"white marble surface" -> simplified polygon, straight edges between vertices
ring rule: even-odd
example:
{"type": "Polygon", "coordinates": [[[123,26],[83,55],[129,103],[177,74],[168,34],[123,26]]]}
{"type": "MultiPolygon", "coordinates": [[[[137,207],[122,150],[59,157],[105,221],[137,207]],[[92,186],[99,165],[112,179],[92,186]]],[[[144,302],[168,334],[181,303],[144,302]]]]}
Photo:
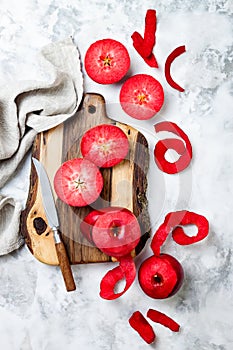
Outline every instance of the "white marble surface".
{"type": "MultiPolygon", "coordinates": [[[[59,269],[45,265],[35,260],[26,247],[0,259],[0,348],[7,350],[71,350],[75,349],[96,350],[120,350],[152,348],[182,350],[231,350],[233,346],[232,326],[233,322],[232,310],[233,266],[232,255],[233,161],[232,78],[233,74],[232,31],[233,3],[229,0],[167,0],[161,1],[85,0],[1,0],[0,13],[0,81],[10,81],[35,78],[46,79],[45,75],[34,62],[41,47],[51,41],[60,40],[72,35],[83,60],[87,47],[97,39],[109,37],[122,41],[127,47],[131,56],[131,74],[148,73],[160,80],[165,89],[165,105],[157,117],[147,122],[138,123],[138,127],[144,131],[153,146],[157,139],[153,132],[153,124],[163,119],[174,121],[189,135],[194,151],[193,165],[180,175],[168,176],[158,171],[152,160],[150,169],[148,195],[152,225],[154,231],[167,212],[179,209],[188,209],[203,214],[209,219],[211,228],[209,237],[201,243],[188,247],[179,247],[169,238],[163,250],[178,258],[183,265],[186,275],[183,287],[179,293],[170,299],[161,301],[152,300],[141,291],[137,280],[128,292],[118,300],[112,302],[103,300],[99,297],[99,283],[102,276],[113,265],[105,264],[73,266],[77,289],[75,293],[66,293],[64,288],[59,269]],[[181,324],[182,330],[177,335],[159,325],[154,326],[158,339],[154,345],[148,347],[128,325],[128,317],[137,309],[145,314],[148,308],[155,308],[173,317],[181,324]],[[130,36],[134,30],[143,31],[145,13],[148,8],[156,8],[158,17],[157,44],[154,51],[160,65],[160,70],[150,69],[133,49],[130,36]],[[176,47],[184,44],[188,51],[173,64],[174,76],[186,90],[183,94],[169,87],[165,80],[163,68],[167,56],[176,47]]],[[[94,83],[85,75],[85,92],[97,92],[105,95],[108,111],[115,111],[120,85],[102,86],[94,83]]],[[[16,193],[24,201],[25,176],[28,172],[28,161],[18,177],[9,184],[7,191],[16,193]]],[[[148,244],[146,249],[136,260],[138,266],[143,259],[151,254],[148,244]]],[[[125,118],[123,113],[116,114],[115,119],[135,124],[134,120],[125,118]]]]}

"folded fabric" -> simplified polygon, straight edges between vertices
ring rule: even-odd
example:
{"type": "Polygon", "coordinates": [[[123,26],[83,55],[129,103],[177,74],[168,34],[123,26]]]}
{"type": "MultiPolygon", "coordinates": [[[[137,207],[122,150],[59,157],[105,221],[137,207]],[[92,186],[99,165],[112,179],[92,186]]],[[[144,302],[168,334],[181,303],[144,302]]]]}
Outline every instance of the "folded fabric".
{"type": "Polygon", "coordinates": [[[6,254],[14,250],[19,248],[24,242],[23,238],[17,235],[19,227],[19,220],[20,218],[19,213],[21,212],[22,208],[21,204],[12,198],[8,197],[4,197],[0,195],[0,243],[1,241],[0,248],[0,255],[6,254]]]}
{"type": "Polygon", "coordinates": [[[78,51],[71,38],[66,39],[66,40],[48,45],[42,49],[40,62],[50,81],[20,81],[9,86],[5,85],[0,88],[0,191],[2,194],[0,198],[0,255],[6,254],[13,250],[18,248],[23,242],[22,238],[19,234],[19,219],[22,207],[15,199],[8,196],[3,196],[4,190],[4,186],[12,177],[19,166],[25,160],[25,156],[30,149],[34,139],[37,133],[48,129],[54,127],[73,115],[77,110],[83,95],[83,79],[78,51]]]}

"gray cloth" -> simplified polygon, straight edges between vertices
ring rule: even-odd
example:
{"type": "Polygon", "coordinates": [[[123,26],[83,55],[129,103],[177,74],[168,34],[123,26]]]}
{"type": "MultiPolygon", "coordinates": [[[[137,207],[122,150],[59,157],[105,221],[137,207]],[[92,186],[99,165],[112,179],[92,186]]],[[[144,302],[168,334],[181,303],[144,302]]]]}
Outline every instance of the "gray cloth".
{"type": "Polygon", "coordinates": [[[7,254],[22,245],[23,240],[19,233],[19,219],[22,209],[22,204],[14,198],[10,198],[3,195],[4,191],[4,186],[13,176],[29,150],[37,133],[55,126],[64,121],[75,113],[81,101],[83,93],[83,78],[80,65],[79,53],[71,38],[69,38],[63,41],[51,44],[43,48],[41,52],[41,64],[43,69],[51,80],[50,82],[38,81],[22,81],[14,83],[14,85],[0,87],[0,200],[0,255],[7,254]]]}

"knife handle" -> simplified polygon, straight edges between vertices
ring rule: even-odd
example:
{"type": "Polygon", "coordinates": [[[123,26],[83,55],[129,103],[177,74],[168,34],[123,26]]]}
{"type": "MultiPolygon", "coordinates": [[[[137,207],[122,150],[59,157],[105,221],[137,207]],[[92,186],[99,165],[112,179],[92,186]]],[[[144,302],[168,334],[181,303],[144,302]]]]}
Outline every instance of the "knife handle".
{"type": "Polygon", "coordinates": [[[76,288],[70,264],[66,251],[65,247],[62,241],[60,242],[55,244],[55,246],[59,263],[60,267],[63,277],[66,287],[67,291],[74,291],[76,288]]]}

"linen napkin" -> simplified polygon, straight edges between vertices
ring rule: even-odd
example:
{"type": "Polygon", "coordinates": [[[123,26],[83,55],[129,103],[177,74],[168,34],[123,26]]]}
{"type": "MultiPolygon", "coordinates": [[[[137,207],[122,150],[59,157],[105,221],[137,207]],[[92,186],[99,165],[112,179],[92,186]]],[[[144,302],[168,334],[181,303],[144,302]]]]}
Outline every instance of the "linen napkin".
{"type": "Polygon", "coordinates": [[[40,59],[41,66],[51,81],[19,81],[9,86],[5,85],[0,88],[0,255],[4,255],[20,247],[24,242],[19,232],[19,221],[21,212],[23,209],[22,204],[18,199],[4,195],[4,187],[7,183],[15,174],[20,165],[23,163],[37,133],[56,126],[75,114],[82,99],[83,93],[83,79],[78,51],[71,38],[66,39],[66,40],[50,44],[42,49],[40,59]]]}

